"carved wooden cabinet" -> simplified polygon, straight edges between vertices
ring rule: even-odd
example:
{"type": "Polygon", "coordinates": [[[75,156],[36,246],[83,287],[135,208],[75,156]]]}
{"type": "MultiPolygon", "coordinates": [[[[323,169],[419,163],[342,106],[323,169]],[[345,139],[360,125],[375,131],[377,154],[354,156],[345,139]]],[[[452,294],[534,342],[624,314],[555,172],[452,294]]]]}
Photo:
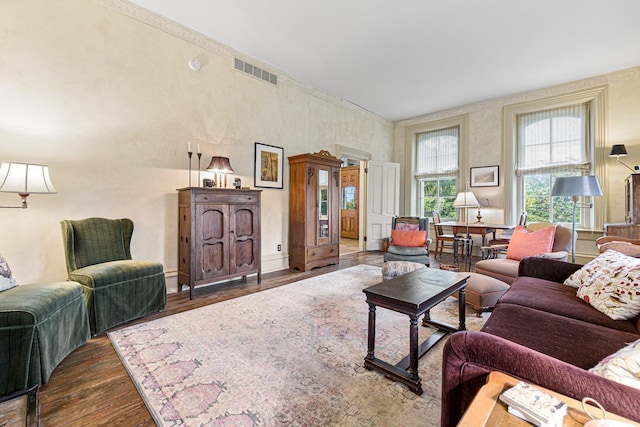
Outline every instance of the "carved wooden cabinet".
{"type": "Polygon", "coordinates": [[[191,300],[195,295],[195,286],[240,277],[246,278],[249,274],[257,273],[257,281],[261,283],[261,259],[260,214],[261,190],[253,190],[194,188],[179,189],[179,208],[178,292],[182,290],[183,285],[189,286],[191,300]]]}
{"type": "Polygon", "coordinates": [[[340,174],[341,161],[322,149],[319,153],[309,154],[303,154],[289,157],[290,172],[289,219],[289,267],[304,271],[316,267],[339,263],[340,174]]]}

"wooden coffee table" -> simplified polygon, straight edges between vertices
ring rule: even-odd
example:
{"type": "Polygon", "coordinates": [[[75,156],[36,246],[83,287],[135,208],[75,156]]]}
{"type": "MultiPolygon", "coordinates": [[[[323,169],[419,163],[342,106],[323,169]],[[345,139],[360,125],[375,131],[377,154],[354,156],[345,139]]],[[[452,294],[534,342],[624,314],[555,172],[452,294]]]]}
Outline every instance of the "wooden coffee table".
{"type": "Polygon", "coordinates": [[[364,361],[365,368],[378,370],[387,376],[403,383],[408,386],[410,390],[418,394],[422,394],[421,379],[418,373],[418,360],[443,337],[452,332],[465,329],[465,287],[468,274],[453,272],[430,268],[423,268],[364,289],[369,309],[368,332],[368,351],[364,361]],[[375,343],[376,307],[381,307],[408,315],[410,319],[410,329],[409,333],[410,341],[409,355],[395,365],[389,363],[375,357],[375,343]],[[459,292],[458,300],[459,304],[459,324],[457,328],[451,325],[431,320],[429,310],[456,292],[459,292]],[[427,339],[421,344],[418,343],[418,318],[424,314],[423,326],[432,326],[438,329],[427,339]]]}

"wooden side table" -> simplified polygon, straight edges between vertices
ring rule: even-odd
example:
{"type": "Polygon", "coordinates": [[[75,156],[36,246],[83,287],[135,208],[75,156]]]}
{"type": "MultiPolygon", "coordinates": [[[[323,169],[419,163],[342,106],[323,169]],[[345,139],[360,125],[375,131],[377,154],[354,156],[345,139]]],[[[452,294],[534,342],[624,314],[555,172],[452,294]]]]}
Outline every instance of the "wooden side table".
{"type": "MultiPolygon", "coordinates": [[[[508,426],[531,426],[531,424],[515,416],[508,413],[506,404],[500,401],[499,397],[501,393],[516,384],[520,380],[496,371],[490,373],[487,382],[480,390],[458,424],[459,427],[472,427],[489,426],[493,427],[508,426]]],[[[541,387],[535,387],[562,400],[568,405],[568,412],[563,421],[563,427],[579,427],[591,419],[583,412],[581,402],[541,387]]],[[[607,418],[626,422],[632,425],[640,426],[640,424],[607,412],[607,418]]]]}

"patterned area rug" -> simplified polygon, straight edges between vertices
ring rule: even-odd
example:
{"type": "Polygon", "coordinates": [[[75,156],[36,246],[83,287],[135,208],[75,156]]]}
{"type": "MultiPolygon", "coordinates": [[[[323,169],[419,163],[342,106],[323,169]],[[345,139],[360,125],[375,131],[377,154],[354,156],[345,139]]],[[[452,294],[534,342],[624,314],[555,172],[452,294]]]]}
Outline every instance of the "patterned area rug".
{"type": "MultiPolygon", "coordinates": [[[[430,426],[439,425],[441,356],[444,339],[419,361],[424,394],[419,396],[377,372],[364,369],[363,362],[367,349],[368,308],[362,289],[381,281],[381,268],[360,265],[287,285],[163,318],[109,333],[112,342],[158,425],[163,426],[430,426]]],[[[376,356],[394,364],[408,354],[409,320],[407,316],[379,308],[376,320],[376,356]]],[[[432,310],[432,317],[457,325],[457,300],[449,298],[432,310]]],[[[485,319],[478,318],[467,309],[467,329],[479,329],[485,319]]],[[[420,327],[420,340],[427,338],[434,330],[420,327]]]]}

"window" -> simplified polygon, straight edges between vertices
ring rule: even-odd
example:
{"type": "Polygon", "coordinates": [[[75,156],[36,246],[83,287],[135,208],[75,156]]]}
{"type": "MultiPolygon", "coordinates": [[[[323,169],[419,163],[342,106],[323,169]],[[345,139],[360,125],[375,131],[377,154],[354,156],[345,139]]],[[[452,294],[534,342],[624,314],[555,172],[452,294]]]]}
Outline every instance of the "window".
{"type": "MultiPolygon", "coordinates": [[[[518,194],[517,204],[528,213],[528,221],[539,222],[571,223],[573,216],[573,204],[569,197],[551,197],[551,190],[556,178],[562,176],[590,175],[592,161],[590,157],[591,149],[589,111],[588,102],[552,109],[521,114],[517,115],[517,162],[516,171],[518,194]]],[[[576,222],[585,226],[587,211],[578,210],[576,222]]]]}
{"type": "MultiPolygon", "coordinates": [[[[527,209],[530,221],[549,221],[571,223],[572,211],[569,200],[550,196],[550,191],[556,177],[576,175],[595,175],[606,185],[605,166],[606,120],[606,85],[569,93],[507,105],[503,110],[503,142],[505,174],[504,189],[504,214],[506,222],[515,223],[523,210],[527,209]],[[537,217],[532,219],[532,209],[537,217]]],[[[577,227],[587,229],[602,229],[606,204],[601,196],[583,202],[593,201],[594,208],[577,211],[577,227]]]]}
{"type": "Polygon", "coordinates": [[[417,160],[415,176],[418,182],[419,202],[419,213],[423,216],[430,216],[433,210],[438,210],[443,219],[452,219],[457,216],[453,205],[457,192],[458,168],[459,126],[445,128],[416,134],[416,156],[417,160]]]}

